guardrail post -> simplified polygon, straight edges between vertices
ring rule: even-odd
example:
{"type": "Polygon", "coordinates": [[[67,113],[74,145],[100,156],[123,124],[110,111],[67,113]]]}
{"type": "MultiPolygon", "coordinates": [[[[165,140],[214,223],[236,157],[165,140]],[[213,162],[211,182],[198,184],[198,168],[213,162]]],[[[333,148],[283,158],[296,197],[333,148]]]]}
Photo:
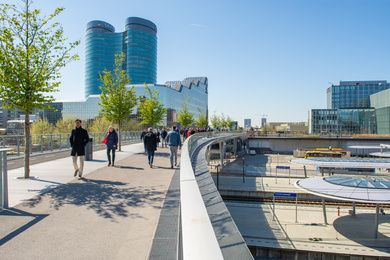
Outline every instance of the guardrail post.
{"type": "Polygon", "coordinates": [[[20,156],[20,138],[18,135],[17,140],[17,156],[20,156]]]}
{"type": "Polygon", "coordinates": [[[7,166],[7,151],[13,150],[11,149],[4,149],[4,150],[0,152],[0,165],[1,185],[1,207],[3,208],[7,208],[9,207],[8,194],[8,185],[7,166]]]}
{"type": "Polygon", "coordinates": [[[41,153],[43,153],[43,135],[41,135],[41,153]]]}
{"type": "Polygon", "coordinates": [[[2,137],[3,147],[4,149],[5,147],[5,137],[2,137]]]}
{"type": "Polygon", "coordinates": [[[61,151],[62,147],[61,136],[63,135],[59,134],[59,148],[61,151]]]}
{"type": "Polygon", "coordinates": [[[53,151],[53,144],[52,135],[50,135],[50,151],[53,151]]]}

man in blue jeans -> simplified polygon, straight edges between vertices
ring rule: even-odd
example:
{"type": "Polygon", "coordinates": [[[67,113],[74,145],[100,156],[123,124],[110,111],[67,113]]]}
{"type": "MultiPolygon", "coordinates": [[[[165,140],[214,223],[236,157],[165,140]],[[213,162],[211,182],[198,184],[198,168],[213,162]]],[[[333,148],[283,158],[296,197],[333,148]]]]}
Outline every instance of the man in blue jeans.
{"type": "Polygon", "coordinates": [[[148,130],[148,132],[144,137],[144,142],[145,148],[148,154],[148,163],[151,169],[153,164],[154,154],[155,150],[157,150],[157,139],[156,135],[153,133],[153,129],[151,126],[148,130]]]}
{"type": "Polygon", "coordinates": [[[166,140],[170,148],[170,158],[171,168],[173,168],[173,165],[176,166],[177,166],[177,152],[178,148],[181,149],[181,140],[180,135],[176,130],[176,125],[172,126],[172,130],[169,132],[166,138],[166,140]]]}

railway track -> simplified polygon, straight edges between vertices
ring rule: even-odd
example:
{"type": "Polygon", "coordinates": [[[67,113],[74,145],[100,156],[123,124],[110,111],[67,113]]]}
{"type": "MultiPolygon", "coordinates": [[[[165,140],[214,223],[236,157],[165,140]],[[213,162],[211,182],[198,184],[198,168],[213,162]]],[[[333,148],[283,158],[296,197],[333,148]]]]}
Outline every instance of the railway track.
{"type": "MultiPolygon", "coordinates": [[[[225,201],[232,201],[253,202],[265,202],[272,203],[274,199],[270,198],[253,197],[237,196],[225,196],[225,195],[221,197],[225,201]]],[[[352,206],[352,202],[334,201],[325,201],[325,204],[331,206],[352,206]]],[[[298,200],[297,203],[301,205],[322,205],[322,201],[320,200],[298,200]]],[[[295,204],[295,199],[281,199],[275,198],[275,202],[282,204],[295,204]]],[[[377,204],[371,203],[355,203],[356,207],[375,208],[377,204]]],[[[382,204],[383,209],[384,208],[390,208],[390,204],[382,204]]]]}

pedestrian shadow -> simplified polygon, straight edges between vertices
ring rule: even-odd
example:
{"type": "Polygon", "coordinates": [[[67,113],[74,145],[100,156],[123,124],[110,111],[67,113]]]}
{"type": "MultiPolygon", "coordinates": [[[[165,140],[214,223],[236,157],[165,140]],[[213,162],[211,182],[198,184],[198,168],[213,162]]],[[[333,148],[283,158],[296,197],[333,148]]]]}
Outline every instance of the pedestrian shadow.
{"type": "Polygon", "coordinates": [[[124,217],[145,218],[138,214],[136,210],[131,209],[146,206],[161,209],[161,203],[165,198],[165,194],[153,188],[138,187],[134,187],[127,183],[116,181],[97,180],[89,179],[83,179],[83,181],[70,183],[61,186],[35,198],[25,202],[22,206],[30,207],[34,207],[46,200],[50,200],[50,207],[58,210],[67,205],[71,205],[82,206],[95,211],[101,217],[114,220],[118,217],[124,217]]]}
{"type": "MultiPolygon", "coordinates": [[[[15,230],[10,230],[10,232],[0,239],[0,247],[4,244],[17,236],[28,229],[42,220],[49,215],[47,214],[31,214],[27,212],[13,208],[9,208],[11,209],[4,209],[4,210],[0,212],[0,218],[3,225],[5,221],[6,222],[4,218],[13,217],[12,221],[14,224],[18,222],[26,222],[24,221],[29,220],[24,224],[19,227],[15,230]]],[[[12,226],[14,225],[10,225],[8,226],[12,226]]]]}
{"type": "Polygon", "coordinates": [[[111,167],[123,169],[140,170],[144,170],[144,168],[135,167],[127,166],[113,166],[111,167]]]}

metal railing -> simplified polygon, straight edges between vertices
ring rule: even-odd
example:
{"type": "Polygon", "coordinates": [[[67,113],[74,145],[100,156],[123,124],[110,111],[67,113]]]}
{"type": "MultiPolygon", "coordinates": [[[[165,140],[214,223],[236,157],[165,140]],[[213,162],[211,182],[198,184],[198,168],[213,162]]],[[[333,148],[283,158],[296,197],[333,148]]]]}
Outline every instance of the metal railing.
{"type": "MultiPolygon", "coordinates": [[[[69,140],[70,134],[44,134],[40,135],[31,135],[30,154],[37,153],[41,153],[49,151],[70,149],[70,144],[69,140]]],[[[0,148],[5,148],[9,149],[7,154],[11,156],[22,156],[25,152],[25,137],[22,135],[5,135],[0,137],[0,148]]],[[[141,131],[121,131],[121,141],[123,142],[140,139],[141,131]]],[[[103,139],[106,132],[100,132],[98,133],[89,133],[89,137],[93,139],[93,146],[102,145],[101,140],[103,139]]]]}
{"type": "Polygon", "coordinates": [[[1,208],[8,208],[9,205],[8,200],[8,184],[7,165],[7,152],[11,149],[0,149],[0,190],[1,208]]]}

